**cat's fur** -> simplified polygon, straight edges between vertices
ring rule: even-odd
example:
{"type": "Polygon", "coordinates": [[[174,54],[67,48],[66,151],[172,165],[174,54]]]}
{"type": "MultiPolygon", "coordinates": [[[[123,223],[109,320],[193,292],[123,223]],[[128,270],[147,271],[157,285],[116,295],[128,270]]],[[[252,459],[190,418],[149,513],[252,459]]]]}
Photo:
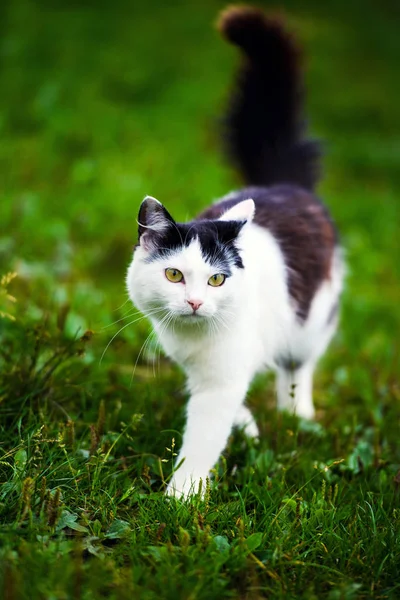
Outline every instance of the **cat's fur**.
{"type": "Polygon", "coordinates": [[[190,397],[187,410],[187,424],[177,464],[183,462],[168,486],[168,494],[187,495],[197,491],[200,478],[204,481],[225,447],[233,425],[243,426],[249,435],[258,436],[258,430],[251,414],[244,404],[247,391],[255,374],[268,368],[276,370],[278,407],[291,410],[306,418],[313,418],[312,381],[314,366],[335,332],[343,268],[335,230],[327,211],[312,192],[318,176],[318,144],[303,138],[302,89],[298,52],[293,42],[279,22],[267,19],[261,11],[247,7],[231,7],[221,15],[220,28],[223,34],[243,50],[243,63],[238,75],[236,94],[232,98],[225,124],[225,138],[230,156],[250,187],[229,194],[189,223],[177,223],[157,200],[147,196],[139,210],[139,240],[128,272],[127,285],[132,302],[150,319],[167,354],[185,369],[190,397]],[[166,278],[165,269],[180,270],[183,280],[174,284],[166,278]],[[210,277],[220,273],[227,276],[222,286],[214,287],[208,283],[210,277]]]}

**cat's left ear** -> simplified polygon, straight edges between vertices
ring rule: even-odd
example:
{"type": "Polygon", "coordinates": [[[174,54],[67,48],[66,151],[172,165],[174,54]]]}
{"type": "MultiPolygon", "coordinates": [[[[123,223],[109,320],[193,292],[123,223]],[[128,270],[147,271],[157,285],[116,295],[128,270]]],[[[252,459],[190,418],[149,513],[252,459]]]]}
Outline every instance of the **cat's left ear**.
{"type": "Polygon", "coordinates": [[[151,196],[146,196],[141,205],[139,210],[138,221],[138,226],[139,244],[146,250],[150,251],[156,247],[157,247],[157,242],[160,237],[171,225],[175,225],[175,221],[161,203],[151,196]]]}
{"type": "Polygon", "coordinates": [[[225,212],[220,218],[220,220],[227,221],[243,221],[248,223],[252,221],[254,217],[255,211],[255,205],[253,199],[247,199],[236,204],[225,212]]]}

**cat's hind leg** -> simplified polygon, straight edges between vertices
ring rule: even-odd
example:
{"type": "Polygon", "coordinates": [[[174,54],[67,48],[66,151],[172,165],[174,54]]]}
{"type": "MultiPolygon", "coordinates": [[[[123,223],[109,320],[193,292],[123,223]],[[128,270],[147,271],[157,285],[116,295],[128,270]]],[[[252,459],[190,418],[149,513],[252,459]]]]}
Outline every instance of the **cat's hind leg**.
{"type": "MultiPolygon", "coordinates": [[[[314,369],[319,358],[324,352],[336,330],[338,319],[338,289],[341,285],[341,271],[336,276],[336,286],[333,291],[325,287],[321,289],[314,301],[311,314],[306,325],[296,328],[294,339],[291,344],[292,348],[302,348],[300,356],[308,357],[302,360],[280,359],[277,365],[277,373],[276,384],[279,409],[287,409],[304,418],[312,419],[315,415],[312,394],[314,369]]],[[[296,356],[295,351],[287,353],[296,356]]]]}
{"type": "Polygon", "coordinates": [[[249,408],[244,405],[241,405],[236,414],[234,422],[234,426],[243,429],[244,433],[249,437],[255,438],[259,438],[259,429],[249,408]]]}
{"type": "Polygon", "coordinates": [[[312,381],[315,364],[312,361],[294,368],[286,368],[280,367],[277,371],[276,385],[277,391],[278,409],[283,410],[288,410],[303,418],[312,419],[315,413],[312,396],[312,381]]]}

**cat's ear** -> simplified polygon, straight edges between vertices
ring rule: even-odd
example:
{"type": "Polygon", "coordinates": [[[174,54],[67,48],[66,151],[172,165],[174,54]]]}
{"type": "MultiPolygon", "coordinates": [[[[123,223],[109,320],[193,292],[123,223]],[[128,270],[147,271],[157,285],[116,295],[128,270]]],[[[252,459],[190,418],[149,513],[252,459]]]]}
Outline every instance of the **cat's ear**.
{"type": "Polygon", "coordinates": [[[174,220],[162,204],[157,200],[150,196],[146,196],[140,207],[138,217],[138,227],[139,243],[144,249],[149,251],[157,246],[157,240],[166,229],[175,224],[174,220]]]}
{"type": "Polygon", "coordinates": [[[239,221],[252,222],[255,212],[255,205],[253,199],[247,199],[236,204],[225,212],[220,218],[220,220],[227,221],[239,221]]]}

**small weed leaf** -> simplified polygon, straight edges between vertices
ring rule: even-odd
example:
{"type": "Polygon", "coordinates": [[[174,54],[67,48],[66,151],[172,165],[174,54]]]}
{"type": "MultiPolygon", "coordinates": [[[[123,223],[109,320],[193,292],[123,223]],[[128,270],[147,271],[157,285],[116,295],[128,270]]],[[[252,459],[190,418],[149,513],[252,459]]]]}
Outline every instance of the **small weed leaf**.
{"type": "MultiPolygon", "coordinates": [[[[226,536],[218,535],[213,538],[213,541],[218,551],[222,553],[228,551],[230,548],[230,544],[226,536]]],[[[252,537],[251,535],[249,539],[252,537]]]]}
{"type": "Polygon", "coordinates": [[[245,541],[246,545],[249,551],[252,552],[260,546],[262,542],[263,535],[264,534],[260,532],[250,535],[245,541]]]}
{"type": "Polygon", "coordinates": [[[288,510],[285,512],[290,512],[295,513],[296,511],[297,504],[294,498],[284,498],[282,501],[282,503],[285,507],[288,510]]]}
{"type": "Polygon", "coordinates": [[[112,550],[101,545],[101,544],[97,536],[89,536],[84,538],[83,546],[88,553],[101,559],[104,559],[106,554],[111,554],[112,550]]]}
{"type": "Polygon", "coordinates": [[[144,555],[151,556],[156,562],[160,562],[164,561],[167,557],[169,553],[169,549],[165,546],[148,546],[143,552],[144,555]]]}
{"type": "Polygon", "coordinates": [[[70,512],[67,510],[63,510],[57,524],[56,530],[59,531],[64,529],[69,528],[75,531],[86,533],[88,532],[88,528],[81,525],[77,523],[78,515],[70,512]]]}
{"type": "Polygon", "coordinates": [[[118,539],[126,536],[130,531],[130,527],[129,523],[123,520],[119,519],[115,519],[109,528],[105,535],[106,538],[111,539],[118,539]]]}
{"type": "Polygon", "coordinates": [[[258,453],[256,457],[255,464],[256,467],[262,471],[262,470],[266,470],[270,469],[273,463],[274,459],[274,454],[273,450],[269,449],[268,449],[263,452],[258,453]]]}
{"type": "Polygon", "coordinates": [[[16,453],[14,457],[14,476],[18,477],[22,477],[25,471],[25,469],[27,461],[27,452],[23,449],[19,449],[16,453]]]}
{"type": "Polygon", "coordinates": [[[374,457],[373,449],[372,444],[365,440],[360,440],[348,458],[347,462],[347,466],[350,471],[357,475],[373,465],[374,457]]]}
{"type": "Polygon", "coordinates": [[[354,598],[358,597],[359,591],[363,584],[357,583],[352,583],[348,584],[343,584],[337,588],[330,591],[328,596],[328,600],[351,600],[354,598]]]}
{"type": "Polygon", "coordinates": [[[311,434],[317,437],[321,438],[326,436],[326,431],[322,425],[319,422],[301,418],[299,421],[298,428],[299,432],[305,433],[307,434],[311,434]]]}

